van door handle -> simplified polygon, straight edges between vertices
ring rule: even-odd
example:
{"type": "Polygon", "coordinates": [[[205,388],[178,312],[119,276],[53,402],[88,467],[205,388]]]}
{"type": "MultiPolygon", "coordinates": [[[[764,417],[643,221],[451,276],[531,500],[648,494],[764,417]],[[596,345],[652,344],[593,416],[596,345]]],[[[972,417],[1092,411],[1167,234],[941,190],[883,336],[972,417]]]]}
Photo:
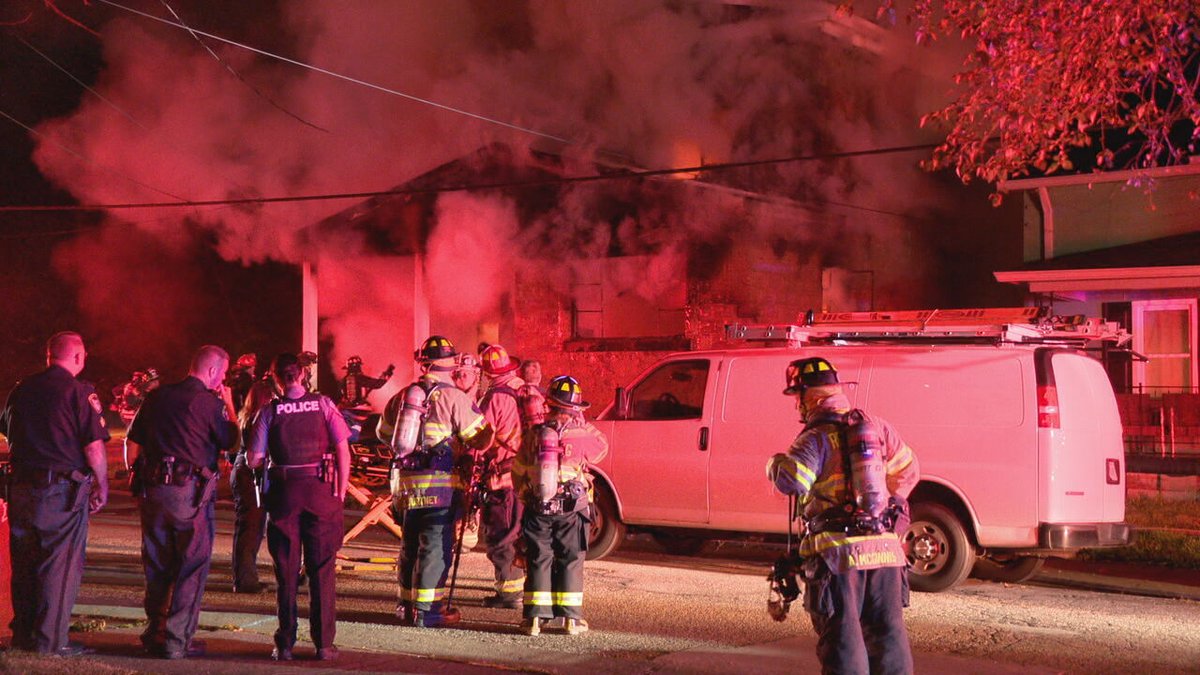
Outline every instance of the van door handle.
{"type": "Polygon", "coordinates": [[[707,451],[709,443],[709,427],[701,427],[699,435],[699,451],[707,451]]]}

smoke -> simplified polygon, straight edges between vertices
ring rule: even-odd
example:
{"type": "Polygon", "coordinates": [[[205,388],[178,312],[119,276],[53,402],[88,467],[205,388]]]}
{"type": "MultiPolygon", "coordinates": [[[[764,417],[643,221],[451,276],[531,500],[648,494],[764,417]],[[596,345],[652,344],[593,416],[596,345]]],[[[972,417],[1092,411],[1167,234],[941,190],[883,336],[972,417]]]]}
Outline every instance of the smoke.
{"type": "MultiPolygon", "coordinates": [[[[44,174],[85,202],[134,202],[380,190],[391,188],[491,143],[509,144],[519,160],[533,147],[560,152],[566,173],[592,173],[595,160],[651,167],[782,157],[912,142],[927,85],[912,65],[920,61],[900,30],[888,33],[861,19],[835,18],[831,3],[816,0],[740,5],[672,0],[593,2],[453,0],[436,3],[360,3],[296,0],[278,4],[238,34],[329,70],[572,141],[567,145],[212,43],[222,58],[262,93],[237,80],[186,33],[117,12],[102,28],[105,65],[95,88],[137,120],[136,124],[91,96],[71,115],[42,124],[36,160],[44,174]]],[[[557,261],[613,254],[650,256],[644,277],[618,280],[621,286],[649,299],[661,297],[689,249],[739,236],[776,238],[795,249],[811,246],[836,228],[841,242],[869,238],[876,250],[892,248],[898,264],[915,252],[901,219],[877,213],[904,210],[927,188],[909,156],[882,161],[804,162],[722,173],[722,182],[809,205],[759,203],[730,216],[740,197],[727,191],[653,181],[565,187],[554,204],[529,214],[510,201],[484,195],[447,194],[438,200],[425,266],[431,300],[466,324],[496,310],[514,269],[531,270],[569,286],[571,275],[555,275],[557,261]],[[834,204],[869,203],[870,213],[834,204]]],[[[149,284],[138,266],[127,264],[130,237],[162,247],[176,269],[187,270],[188,224],[205,232],[222,257],[240,262],[321,260],[322,310],[336,365],[353,352],[381,365],[396,357],[395,331],[384,318],[413,313],[412,293],[386,288],[393,277],[358,233],[310,227],[354,202],[328,201],[227,208],[164,209],[139,212],[136,223],[117,211],[106,234],[63,251],[59,271],[78,283],[83,307],[96,316],[106,314],[119,293],[134,316],[161,297],[184,298],[196,274],[174,274],[149,284]],[[107,291],[90,287],[96,278],[105,278],[107,291]]],[[[232,30],[202,1],[172,3],[195,26],[220,34],[232,30]]],[[[174,300],[163,311],[182,334],[192,307],[174,300]]],[[[834,262],[851,270],[864,261],[840,259],[834,262]]]]}

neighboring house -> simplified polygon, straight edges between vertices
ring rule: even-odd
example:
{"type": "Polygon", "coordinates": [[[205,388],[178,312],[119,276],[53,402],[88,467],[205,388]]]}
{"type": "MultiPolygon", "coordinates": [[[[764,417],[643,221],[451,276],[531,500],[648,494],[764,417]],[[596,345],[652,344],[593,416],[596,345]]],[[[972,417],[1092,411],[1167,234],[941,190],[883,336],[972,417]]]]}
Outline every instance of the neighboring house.
{"type": "MultiPolygon", "coordinates": [[[[409,354],[428,332],[445,334],[464,348],[498,340],[519,357],[541,359],[546,379],[563,372],[579,377],[596,412],[613,398],[613,391],[663,355],[673,351],[710,348],[722,343],[726,323],[792,323],[807,310],[856,310],[1011,305],[1019,295],[1015,288],[997,295],[987,271],[1019,257],[1017,209],[995,210],[978,194],[979,213],[961,215],[962,223],[949,222],[921,202],[922,216],[820,208],[780,198],[698,180],[649,179],[561,183],[562,175],[621,173],[620,167],[594,166],[564,168],[561,157],[494,144],[399,186],[411,194],[375,197],[315,225],[325,233],[363,239],[374,256],[395,258],[385,282],[408,302],[395,314],[396,354],[409,354]],[[432,241],[437,240],[438,186],[481,183],[521,185],[483,193],[510,199],[521,220],[517,231],[505,235],[521,249],[520,260],[508,273],[499,305],[467,320],[431,290],[439,282],[428,273],[432,241]],[[965,240],[976,250],[962,252],[946,242],[965,240]],[[956,278],[955,264],[979,278],[956,278]],[[945,235],[966,230],[964,223],[976,224],[978,233],[945,235]]],[[[397,358],[398,378],[406,377],[403,357],[397,358]]],[[[315,276],[325,277],[318,260],[315,276]]]]}
{"type": "Polygon", "coordinates": [[[1130,452],[1200,452],[1200,360],[1197,300],[1200,296],[1200,165],[1156,169],[1144,174],[1126,172],[1027,179],[1007,182],[1003,189],[1025,191],[1025,265],[995,274],[997,281],[1024,286],[1038,304],[1051,306],[1056,314],[1083,314],[1118,321],[1133,334],[1132,354],[1106,354],[1105,363],[1119,396],[1130,452]]]}

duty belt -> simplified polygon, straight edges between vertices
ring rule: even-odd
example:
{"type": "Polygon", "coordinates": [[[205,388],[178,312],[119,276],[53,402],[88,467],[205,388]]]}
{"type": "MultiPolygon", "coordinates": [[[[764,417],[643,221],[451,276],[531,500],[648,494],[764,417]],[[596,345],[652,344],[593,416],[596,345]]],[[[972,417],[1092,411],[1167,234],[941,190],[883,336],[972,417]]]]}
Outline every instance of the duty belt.
{"type": "Polygon", "coordinates": [[[269,469],[270,476],[272,480],[285,480],[306,477],[321,477],[322,472],[320,465],[301,465],[297,466],[287,465],[272,465],[269,469]]]}
{"type": "Polygon", "coordinates": [[[80,469],[65,471],[46,469],[24,468],[15,468],[12,472],[12,482],[16,484],[28,484],[38,488],[43,488],[56,484],[71,482],[81,482],[87,478],[89,474],[80,469]]]}

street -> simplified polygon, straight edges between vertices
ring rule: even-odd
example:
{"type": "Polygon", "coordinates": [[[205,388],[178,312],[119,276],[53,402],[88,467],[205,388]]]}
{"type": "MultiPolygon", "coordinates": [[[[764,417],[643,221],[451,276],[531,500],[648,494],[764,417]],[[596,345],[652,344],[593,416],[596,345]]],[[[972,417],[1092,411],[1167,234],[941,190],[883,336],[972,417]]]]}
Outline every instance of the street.
{"type": "MultiPolygon", "coordinates": [[[[766,615],[766,571],[772,552],[734,544],[695,558],[662,555],[647,538],[633,537],[613,557],[588,563],[585,608],[593,630],[581,638],[547,633],[536,639],[519,634],[517,612],[482,608],[479,600],[490,591],[490,565],[480,550],[463,555],[454,602],[463,609],[464,621],[454,628],[421,630],[398,626],[394,615],[395,573],[382,569],[348,569],[339,574],[339,644],[343,653],[337,669],[376,672],[461,672],[495,668],[549,672],[694,672],[816,672],[815,639],[802,608],[794,605],[786,622],[775,623],[766,615]]],[[[1041,576],[1042,583],[1012,586],[971,580],[953,592],[914,595],[907,617],[918,673],[1131,672],[1196,672],[1200,657],[1200,601],[1099,592],[1045,585],[1052,575],[1041,576]]],[[[138,653],[136,637],[144,616],[140,607],[141,576],[136,515],[128,493],[116,492],[110,507],[92,520],[85,582],[76,610],[79,640],[99,649],[87,662],[102,662],[120,671],[241,673],[274,666],[267,657],[275,624],[273,594],[250,596],[231,594],[229,559],[232,509],[226,500],[218,504],[218,533],[199,634],[208,644],[209,656],[182,662],[153,661],[138,653]]],[[[350,558],[393,557],[398,546],[390,534],[375,526],[342,552],[350,558]]],[[[30,656],[7,656],[9,669],[60,672],[67,662],[35,663],[30,656]]],[[[312,657],[303,622],[297,658],[312,657]]],[[[259,561],[264,579],[272,578],[265,548],[259,561]]],[[[328,665],[301,659],[293,667],[328,665]]]]}

